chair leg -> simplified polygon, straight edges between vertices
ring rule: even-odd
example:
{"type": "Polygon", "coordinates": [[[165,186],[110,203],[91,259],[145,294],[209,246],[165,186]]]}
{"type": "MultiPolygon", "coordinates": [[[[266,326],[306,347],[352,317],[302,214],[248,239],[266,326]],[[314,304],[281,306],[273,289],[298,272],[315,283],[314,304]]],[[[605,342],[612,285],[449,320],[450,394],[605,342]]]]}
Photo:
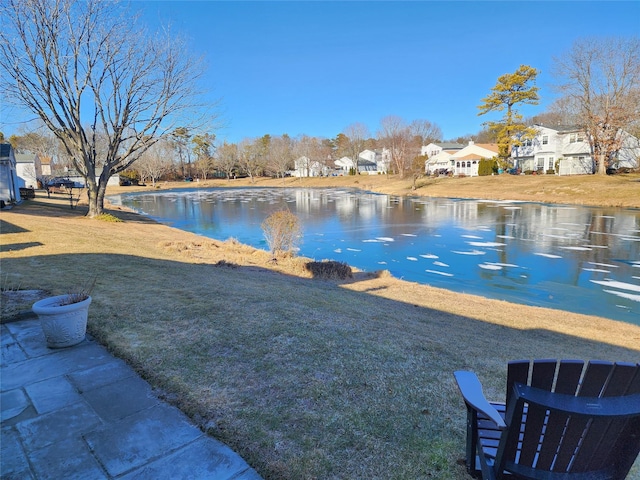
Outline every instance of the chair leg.
{"type": "Polygon", "coordinates": [[[477,411],[467,406],[467,427],[466,450],[466,465],[468,473],[474,477],[479,478],[479,472],[477,468],[476,459],[478,436],[477,428],[478,424],[477,411]]]}

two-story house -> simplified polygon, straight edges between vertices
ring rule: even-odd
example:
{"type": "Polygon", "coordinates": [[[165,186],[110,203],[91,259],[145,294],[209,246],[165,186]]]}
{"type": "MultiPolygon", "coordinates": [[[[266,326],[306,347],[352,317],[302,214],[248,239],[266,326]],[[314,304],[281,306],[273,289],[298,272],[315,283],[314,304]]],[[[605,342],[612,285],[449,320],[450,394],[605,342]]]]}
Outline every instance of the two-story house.
{"type": "MultiPolygon", "coordinates": [[[[582,128],[577,126],[554,126],[534,125],[538,132],[535,138],[524,145],[513,148],[512,155],[516,167],[522,171],[536,171],[542,173],[553,172],[560,175],[591,174],[595,172],[595,163],[587,137],[582,128]]],[[[611,165],[615,168],[637,168],[640,155],[640,140],[621,130],[621,147],[616,153],[611,165]]]]}
{"type": "Polygon", "coordinates": [[[512,156],[514,160],[514,167],[522,171],[535,171],[541,173],[552,171],[561,175],[578,174],[590,174],[594,172],[594,164],[589,144],[581,128],[574,126],[563,126],[551,127],[540,125],[533,125],[538,132],[535,138],[526,142],[521,146],[513,147],[512,156]]]}
{"type": "Polygon", "coordinates": [[[29,153],[15,153],[16,167],[16,173],[20,180],[20,187],[33,188],[38,188],[38,180],[42,178],[42,171],[40,158],[37,154],[29,153]]]}
{"type": "Polygon", "coordinates": [[[367,149],[359,153],[359,173],[372,174],[385,174],[388,172],[391,161],[391,157],[390,150],[386,148],[371,150],[367,149]]]}

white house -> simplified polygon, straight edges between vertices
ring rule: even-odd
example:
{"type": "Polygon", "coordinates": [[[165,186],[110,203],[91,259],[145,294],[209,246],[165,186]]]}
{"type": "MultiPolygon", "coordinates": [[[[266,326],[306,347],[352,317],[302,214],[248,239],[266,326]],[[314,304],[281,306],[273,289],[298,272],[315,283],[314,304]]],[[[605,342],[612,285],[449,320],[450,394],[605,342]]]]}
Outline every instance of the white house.
{"type": "MultiPolygon", "coordinates": [[[[512,155],[515,161],[515,166],[523,171],[531,170],[545,173],[552,170],[560,175],[585,174],[592,174],[595,170],[595,163],[588,140],[582,128],[575,126],[562,126],[550,127],[542,125],[534,125],[538,132],[535,138],[522,146],[513,148],[512,155]]],[[[640,143],[638,139],[625,132],[621,132],[622,140],[622,147],[617,153],[616,159],[613,163],[614,167],[637,168],[640,155],[640,143]]]]}
{"type": "MultiPolygon", "coordinates": [[[[388,171],[391,159],[389,149],[383,148],[384,149],[369,150],[365,150],[359,153],[358,158],[358,174],[370,175],[386,174],[388,171]]],[[[337,170],[344,174],[348,174],[351,170],[356,168],[355,162],[350,158],[345,156],[339,159],[334,162],[337,170]]]]}
{"type": "Polygon", "coordinates": [[[0,144],[0,203],[4,207],[5,204],[19,203],[21,200],[19,189],[19,180],[16,171],[16,162],[12,146],[7,143],[5,144],[0,144]]]}
{"type": "Polygon", "coordinates": [[[294,165],[294,169],[291,176],[300,177],[310,177],[325,176],[329,175],[331,169],[317,161],[311,161],[307,156],[302,156],[295,160],[294,165]]]}
{"type": "Polygon", "coordinates": [[[451,159],[451,156],[455,153],[463,149],[465,145],[457,143],[432,143],[421,147],[421,155],[429,157],[428,158],[425,163],[425,174],[431,174],[435,172],[446,172],[453,171],[454,164],[451,159]]]}
{"type": "Polygon", "coordinates": [[[29,153],[23,154],[15,154],[16,166],[16,173],[19,178],[19,186],[29,188],[38,188],[38,179],[42,179],[42,170],[40,158],[37,154],[29,153]]]}
{"type": "Polygon", "coordinates": [[[483,159],[490,159],[496,157],[499,151],[497,144],[476,144],[471,140],[467,146],[451,155],[450,159],[453,163],[453,171],[454,175],[474,176],[478,176],[478,171],[479,161],[483,159]]]}
{"type": "Polygon", "coordinates": [[[356,167],[352,159],[348,157],[344,156],[334,162],[335,164],[336,169],[340,171],[340,173],[344,174],[348,174],[351,169],[356,167]]]}
{"type": "Polygon", "coordinates": [[[371,150],[368,149],[363,151],[359,154],[358,169],[359,173],[372,175],[379,174],[385,174],[388,172],[391,161],[391,155],[390,150],[386,148],[371,150]]]}

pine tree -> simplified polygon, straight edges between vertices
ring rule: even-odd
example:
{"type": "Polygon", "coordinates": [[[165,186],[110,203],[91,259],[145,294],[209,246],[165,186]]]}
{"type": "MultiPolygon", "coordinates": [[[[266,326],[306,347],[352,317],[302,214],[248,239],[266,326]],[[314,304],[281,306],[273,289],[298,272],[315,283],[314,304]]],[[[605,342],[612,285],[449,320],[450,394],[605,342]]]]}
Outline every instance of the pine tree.
{"type": "Polygon", "coordinates": [[[492,93],[486,97],[482,99],[482,104],[478,107],[480,111],[478,115],[483,115],[487,113],[496,111],[505,113],[500,121],[489,121],[485,123],[489,130],[496,136],[499,149],[499,156],[504,162],[508,159],[514,146],[520,146],[525,141],[533,138],[536,133],[534,128],[526,126],[523,122],[523,117],[514,107],[519,104],[526,104],[537,105],[539,100],[538,89],[534,84],[539,71],[527,65],[521,65],[516,72],[500,76],[497,83],[492,89],[492,93]]]}

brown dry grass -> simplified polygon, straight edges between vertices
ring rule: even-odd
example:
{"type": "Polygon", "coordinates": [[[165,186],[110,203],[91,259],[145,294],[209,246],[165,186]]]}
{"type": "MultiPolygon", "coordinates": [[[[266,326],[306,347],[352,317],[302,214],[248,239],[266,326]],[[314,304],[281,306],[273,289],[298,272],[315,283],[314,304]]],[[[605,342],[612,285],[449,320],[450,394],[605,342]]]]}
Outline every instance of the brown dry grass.
{"type": "Polygon", "coordinates": [[[82,217],[83,209],[70,210],[67,204],[40,197],[1,214],[0,255],[4,287],[11,285],[59,293],[98,272],[89,324],[90,332],[139,371],[212,434],[233,447],[266,478],[468,478],[457,461],[464,455],[464,409],[450,373],[464,367],[477,371],[490,398],[502,398],[506,361],[518,358],[561,357],[639,361],[640,327],[590,316],[511,304],[401,281],[384,274],[372,276],[357,272],[345,282],[312,280],[304,259],[284,257],[272,265],[270,254],[232,241],[219,242],[163,226],[123,210],[110,212],[125,221],[111,224],[82,217]]]}

